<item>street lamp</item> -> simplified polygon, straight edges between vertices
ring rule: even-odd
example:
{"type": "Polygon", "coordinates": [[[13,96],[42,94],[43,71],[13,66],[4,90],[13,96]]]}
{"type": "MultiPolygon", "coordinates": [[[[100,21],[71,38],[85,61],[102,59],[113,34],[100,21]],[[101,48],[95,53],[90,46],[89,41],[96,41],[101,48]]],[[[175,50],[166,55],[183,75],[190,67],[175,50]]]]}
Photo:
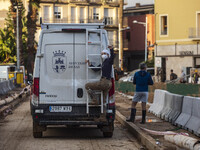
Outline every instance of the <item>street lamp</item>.
{"type": "Polygon", "coordinates": [[[145,29],[145,61],[147,61],[147,16],[146,18],[146,22],[139,22],[136,20],[133,21],[134,24],[140,24],[144,25],[145,29]]]}
{"type": "Polygon", "coordinates": [[[17,71],[20,71],[20,62],[19,57],[20,53],[19,55],[20,52],[19,48],[20,50],[19,43],[19,4],[17,3],[14,4],[14,8],[16,11],[16,22],[17,30],[16,28],[17,34],[16,42],[17,48],[17,71]]]}
{"type": "Polygon", "coordinates": [[[125,30],[129,30],[130,28],[131,27],[121,28],[121,24],[119,24],[119,32],[118,30],[119,34],[118,36],[119,40],[119,67],[122,71],[123,69],[123,47],[121,43],[122,41],[122,36],[121,31],[125,30]]]}

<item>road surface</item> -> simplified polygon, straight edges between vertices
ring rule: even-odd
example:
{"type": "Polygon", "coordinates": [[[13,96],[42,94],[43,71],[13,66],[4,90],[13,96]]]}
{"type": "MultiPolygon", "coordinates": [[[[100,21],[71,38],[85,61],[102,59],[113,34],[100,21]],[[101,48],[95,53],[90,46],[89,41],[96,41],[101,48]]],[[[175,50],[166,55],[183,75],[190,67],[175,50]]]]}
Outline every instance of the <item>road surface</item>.
{"type": "Polygon", "coordinates": [[[45,131],[42,138],[35,139],[32,135],[32,119],[30,113],[30,104],[28,99],[20,105],[13,111],[13,114],[9,115],[4,119],[0,121],[0,150],[134,150],[143,149],[142,147],[133,136],[116,121],[115,124],[115,128],[114,133],[112,138],[104,138],[101,131],[97,128],[95,126],[93,127],[84,126],[80,128],[66,128],[65,126],[53,127],[48,127],[47,131],[45,131]]]}

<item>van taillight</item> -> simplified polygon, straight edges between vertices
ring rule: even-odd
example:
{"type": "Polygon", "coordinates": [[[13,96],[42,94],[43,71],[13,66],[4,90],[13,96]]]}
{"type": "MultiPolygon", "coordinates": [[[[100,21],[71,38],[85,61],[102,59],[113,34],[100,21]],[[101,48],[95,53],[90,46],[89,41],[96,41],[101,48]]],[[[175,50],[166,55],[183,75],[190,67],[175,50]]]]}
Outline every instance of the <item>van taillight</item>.
{"type": "Polygon", "coordinates": [[[112,84],[112,86],[109,92],[109,97],[113,95],[115,92],[115,86],[114,88],[115,85],[113,77],[111,80],[112,84]]]}
{"type": "Polygon", "coordinates": [[[115,100],[114,96],[115,90],[115,83],[113,77],[111,80],[112,84],[112,86],[109,92],[109,106],[115,106],[115,100]]]}
{"type": "Polygon", "coordinates": [[[33,93],[37,96],[39,96],[39,78],[34,78],[34,86],[33,93]]]}

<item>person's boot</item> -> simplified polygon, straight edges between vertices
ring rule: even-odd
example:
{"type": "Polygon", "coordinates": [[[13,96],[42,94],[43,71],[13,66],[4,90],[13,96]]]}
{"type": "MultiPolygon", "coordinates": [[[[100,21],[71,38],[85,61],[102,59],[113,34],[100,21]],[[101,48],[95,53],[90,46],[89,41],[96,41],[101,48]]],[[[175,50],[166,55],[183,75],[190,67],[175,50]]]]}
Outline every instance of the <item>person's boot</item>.
{"type": "Polygon", "coordinates": [[[142,110],[142,121],[139,123],[144,124],[145,124],[146,120],[146,110],[142,110]]]}
{"type": "Polygon", "coordinates": [[[128,122],[134,122],[135,121],[136,109],[134,108],[131,109],[131,114],[129,118],[125,120],[128,122]]]}

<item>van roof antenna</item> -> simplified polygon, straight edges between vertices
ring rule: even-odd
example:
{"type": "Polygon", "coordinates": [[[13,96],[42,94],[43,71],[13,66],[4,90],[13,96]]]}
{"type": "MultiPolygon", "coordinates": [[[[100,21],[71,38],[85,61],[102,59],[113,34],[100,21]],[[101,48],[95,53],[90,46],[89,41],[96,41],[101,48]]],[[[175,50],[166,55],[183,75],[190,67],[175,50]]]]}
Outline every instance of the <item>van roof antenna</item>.
{"type": "Polygon", "coordinates": [[[40,17],[40,26],[42,23],[42,17],[40,17]]]}

